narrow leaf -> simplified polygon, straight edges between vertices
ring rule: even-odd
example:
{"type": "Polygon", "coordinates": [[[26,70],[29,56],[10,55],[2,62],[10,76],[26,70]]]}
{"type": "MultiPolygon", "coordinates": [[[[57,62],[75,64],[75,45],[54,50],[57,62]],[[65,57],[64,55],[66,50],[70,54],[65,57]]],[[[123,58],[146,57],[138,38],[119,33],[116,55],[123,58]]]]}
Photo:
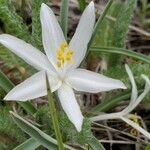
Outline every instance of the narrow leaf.
{"type": "Polygon", "coordinates": [[[33,150],[37,148],[41,145],[39,142],[32,138],[31,138],[27,140],[12,150],[33,150]]]}
{"type": "Polygon", "coordinates": [[[69,0],[62,0],[60,12],[60,24],[65,36],[65,37],[67,41],[67,37],[68,23],[68,13],[69,5],[68,7],[69,3],[69,0]]]}
{"type": "MultiPolygon", "coordinates": [[[[129,100],[131,95],[131,91],[126,91],[128,92],[124,92],[118,95],[113,97],[110,99],[106,99],[92,109],[92,113],[95,113],[93,114],[101,112],[105,112],[111,109],[112,108],[113,108],[117,105],[119,105],[117,104],[123,101],[128,100],[129,100]]],[[[144,90],[139,90],[138,92],[140,95],[143,91],[144,90]]]]}
{"type": "Polygon", "coordinates": [[[105,150],[105,149],[101,143],[94,137],[88,142],[88,143],[93,150],[105,150]]]}
{"type": "MultiPolygon", "coordinates": [[[[40,143],[42,145],[46,148],[50,150],[58,150],[57,143],[57,141],[50,136],[45,133],[30,123],[28,122],[24,119],[15,113],[11,111],[10,112],[10,113],[16,124],[25,132],[40,143]]],[[[71,147],[66,145],[65,145],[65,149],[66,148],[70,150],[76,150],[71,147]]]]}
{"type": "Polygon", "coordinates": [[[124,48],[109,47],[91,47],[90,50],[92,53],[97,53],[102,52],[106,53],[119,54],[129,56],[145,62],[148,63],[150,63],[150,57],[142,54],[140,53],[135,52],[131,50],[128,50],[124,48]]]}

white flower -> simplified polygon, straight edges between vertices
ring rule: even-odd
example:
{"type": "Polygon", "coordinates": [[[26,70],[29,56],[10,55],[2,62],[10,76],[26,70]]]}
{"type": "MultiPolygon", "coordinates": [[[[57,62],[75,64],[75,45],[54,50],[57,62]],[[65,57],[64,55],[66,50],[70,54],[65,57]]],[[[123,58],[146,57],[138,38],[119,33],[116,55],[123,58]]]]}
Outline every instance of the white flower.
{"type": "Polygon", "coordinates": [[[52,92],[58,90],[58,96],[60,100],[62,107],[70,120],[75,126],[78,131],[81,131],[83,117],[73,91],[73,89],[79,91],[95,93],[105,91],[107,91],[119,88],[126,89],[125,85],[121,81],[109,78],[99,74],[83,69],[76,69],[84,58],[87,48],[88,43],[91,37],[95,21],[95,15],[94,4],[92,1],[87,7],[84,12],[81,18],[75,33],[68,46],[65,40],[63,33],[55,16],[53,12],[47,5],[43,4],[41,6],[41,10],[40,15],[42,27],[42,39],[44,48],[46,55],[42,53],[31,45],[17,38],[10,35],[4,34],[0,35],[0,43],[11,50],[14,53],[23,59],[28,63],[40,71],[35,74],[17,86],[8,93],[4,99],[7,100],[12,100],[25,101],[28,99],[32,99],[43,96],[47,95],[47,92],[45,78],[45,70],[48,75],[49,80],[52,92]]]}
{"type": "Polygon", "coordinates": [[[129,67],[127,66],[129,65],[125,65],[127,73],[128,73],[132,86],[132,90],[130,103],[129,104],[125,109],[120,112],[113,113],[107,114],[101,114],[97,116],[91,118],[92,121],[98,121],[112,119],[121,119],[127,123],[140,132],[150,139],[150,133],[149,133],[141,127],[136,123],[135,122],[130,120],[131,113],[143,99],[150,90],[150,80],[147,76],[143,75],[142,74],[142,78],[146,81],[145,88],[142,94],[138,96],[138,93],[136,84],[132,73],[129,67]]]}

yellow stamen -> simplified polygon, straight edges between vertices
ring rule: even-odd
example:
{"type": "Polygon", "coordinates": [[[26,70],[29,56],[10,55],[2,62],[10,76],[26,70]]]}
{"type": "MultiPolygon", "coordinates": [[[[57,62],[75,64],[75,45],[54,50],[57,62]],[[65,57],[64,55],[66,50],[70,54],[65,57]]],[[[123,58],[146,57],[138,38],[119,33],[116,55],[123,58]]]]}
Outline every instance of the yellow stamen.
{"type": "Polygon", "coordinates": [[[57,64],[58,68],[62,67],[64,65],[65,61],[71,63],[73,62],[73,57],[71,56],[75,53],[74,52],[72,49],[68,49],[68,46],[66,42],[62,42],[64,43],[61,43],[59,48],[56,52],[57,56],[57,64]]]}
{"type": "Polygon", "coordinates": [[[65,42],[63,42],[63,44],[62,42],[60,46],[61,50],[65,50],[68,46],[69,45],[65,42]]]}
{"type": "Polygon", "coordinates": [[[68,50],[67,54],[73,55],[74,53],[74,51],[72,50],[68,50]]]}
{"type": "Polygon", "coordinates": [[[58,60],[64,60],[64,56],[63,55],[59,55],[57,56],[58,60]]]}

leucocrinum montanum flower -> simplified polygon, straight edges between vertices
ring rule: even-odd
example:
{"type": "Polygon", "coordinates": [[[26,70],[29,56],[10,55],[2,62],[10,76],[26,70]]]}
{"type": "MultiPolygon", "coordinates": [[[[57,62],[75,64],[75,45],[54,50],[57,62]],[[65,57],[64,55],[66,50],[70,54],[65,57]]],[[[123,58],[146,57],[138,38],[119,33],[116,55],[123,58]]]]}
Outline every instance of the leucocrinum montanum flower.
{"type": "Polygon", "coordinates": [[[82,15],[75,33],[68,45],[66,41],[60,26],[53,12],[46,4],[42,4],[41,7],[40,16],[42,28],[42,39],[44,48],[46,55],[41,52],[31,45],[17,38],[10,35],[4,34],[0,35],[0,43],[2,44],[24,60],[31,65],[36,68],[39,72],[35,74],[17,86],[8,93],[4,99],[9,100],[25,101],[28,99],[32,99],[43,96],[47,95],[47,92],[45,78],[45,73],[47,73],[51,88],[52,93],[57,90],[58,96],[62,107],[65,112],[70,120],[75,126],[78,131],[81,131],[82,124],[83,120],[83,116],[80,110],[80,108],[77,102],[74,94],[73,89],[77,91],[96,93],[99,92],[107,91],[119,88],[126,89],[125,85],[121,81],[109,78],[99,74],[83,69],[79,69],[77,68],[83,59],[84,59],[87,48],[88,43],[91,37],[95,22],[95,15],[94,4],[95,3],[91,2],[84,11],[82,15]]]}
{"type": "Polygon", "coordinates": [[[144,88],[143,93],[138,96],[138,92],[137,88],[132,72],[128,66],[129,65],[125,65],[126,69],[127,72],[132,85],[132,89],[131,98],[129,105],[124,109],[120,112],[113,113],[107,114],[101,114],[97,116],[91,118],[92,121],[99,121],[111,119],[121,119],[134,128],[138,131],[145,135],[146,137],[150,139],[150,133],[149,133],[145,130],[139,125],[135,122],[131,120],[134,119],[132,120],[138,119],[135,117],[139,117],[133,114],[131,114],[131,113],[143,99],[150,90],[150,79],[145,75],[141,75],[141,77],[145,80],[146,84],[145,85],[145,90],[144,88]]]}

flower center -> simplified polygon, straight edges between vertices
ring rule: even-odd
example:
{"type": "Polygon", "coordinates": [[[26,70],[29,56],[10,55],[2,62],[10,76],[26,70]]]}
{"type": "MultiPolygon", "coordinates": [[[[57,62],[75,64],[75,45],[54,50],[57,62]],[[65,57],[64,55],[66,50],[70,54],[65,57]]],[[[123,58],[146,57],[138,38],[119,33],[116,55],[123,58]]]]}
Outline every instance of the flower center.
{"type": "Polygon", "coordinates": [[[68,44],[66,42],[62,42],[64,43],[61,43],[58,50],[56,51],[57,55],[57,62],[56,63],[58,68],[61,68],[64,64],[66,62],[73,63],[73,57],[72,57],[74,53],[74,51],[73,50],[68,48],[68,44]]]}

